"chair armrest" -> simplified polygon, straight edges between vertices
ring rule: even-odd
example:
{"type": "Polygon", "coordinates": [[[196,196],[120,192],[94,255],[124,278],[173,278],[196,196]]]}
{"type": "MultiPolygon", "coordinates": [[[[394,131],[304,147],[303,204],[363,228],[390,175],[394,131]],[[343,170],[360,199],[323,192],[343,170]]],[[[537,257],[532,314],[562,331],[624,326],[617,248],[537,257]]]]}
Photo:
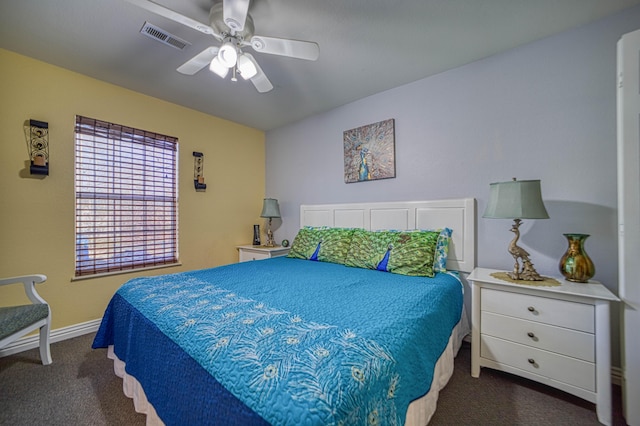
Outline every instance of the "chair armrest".
{"type": "Polygon", "coordinates": [[[45,275],[38,274],[34,275],[19,276],[8,278],[0,279],[0,286],[5,285],[12,284],[20,282],[23,283],[26,294],[30,301],[34,304],[45,304],[47,303],[37,292],[35,288],[35,284],[44,282],[47,278],[45,275]]]}

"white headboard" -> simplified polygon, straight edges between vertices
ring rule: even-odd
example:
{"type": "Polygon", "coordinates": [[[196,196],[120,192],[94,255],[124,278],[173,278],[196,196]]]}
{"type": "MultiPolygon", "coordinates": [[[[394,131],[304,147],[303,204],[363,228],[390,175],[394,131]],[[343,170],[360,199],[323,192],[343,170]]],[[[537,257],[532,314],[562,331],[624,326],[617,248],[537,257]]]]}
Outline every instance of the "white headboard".
{"type": "Polygon", "coordinates": [[[429,229],[448,227],[453,230],[451,243],[449,249],[447,269],[470,273],[476,265],[475,199],[471,198],[425,201],[387,202],[337,204],[309,205],[300,205],[300,226],[323,226],[353,228],[360,228],[372,230],[392,229],[396,230],[429,229]]]}

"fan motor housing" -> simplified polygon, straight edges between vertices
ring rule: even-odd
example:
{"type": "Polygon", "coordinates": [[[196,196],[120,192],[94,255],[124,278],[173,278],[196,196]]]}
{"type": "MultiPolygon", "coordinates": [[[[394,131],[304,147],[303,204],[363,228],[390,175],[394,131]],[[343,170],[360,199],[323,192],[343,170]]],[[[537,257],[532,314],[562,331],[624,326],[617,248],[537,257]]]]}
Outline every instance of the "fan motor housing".
{"type": "Polygon", "coordinates": [[[221,2],[216,4],[211,8],[209,16],[210,25],[216,32],[224,37],[228,35],[236,39],[240,42],[246,40],[250,40],[253,35],[255,30],[253,20],[251,16],[247,14],[243,30],[239,32],[233,30],[226,25],[223,18],[223,3],[221,2]]]}

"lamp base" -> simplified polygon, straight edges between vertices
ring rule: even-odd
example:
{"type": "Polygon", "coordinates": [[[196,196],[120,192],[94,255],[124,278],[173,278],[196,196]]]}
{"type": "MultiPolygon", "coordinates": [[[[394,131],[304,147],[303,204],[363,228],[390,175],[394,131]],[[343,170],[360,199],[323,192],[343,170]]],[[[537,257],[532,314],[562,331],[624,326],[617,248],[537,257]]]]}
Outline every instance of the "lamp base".
{"type": "Polygon", "coordinates": [[[271,229],[268,229],[267,234],[267,240],[265,244],[263,245],[266,247],[275,247],[276,245],[271,229]]]}
{"type": "Polygon", "coordinates": [[[510,243],[508,249],[509,253],[514,257],[515,262],[513,270],[507,274],[514,280],[543,281],[545,279],[538,274],[529,258],[529,253],[525,250],[517,245],[520,236],[519,227],[521,223],[521,219],[514,219],[514,223],[512,226],[511,231],[515,233],[515,237],[510,243]]]}
{"type": "Polygon", "coordinates": [[[269,218],[267,233],[267,240],[265,244],[265,247],[275,247],[276,245],[271,228],[271,226],[272,218],[269,218]]]}
{"type": "Polygon", "coordinates": [[[507,274],[510,278],[514,280],[531,281],[543,281],[546,279],[541,276],[534,270],[530,271],[524,271],[516,273],[514,272],[508,272],[507,274]]]}

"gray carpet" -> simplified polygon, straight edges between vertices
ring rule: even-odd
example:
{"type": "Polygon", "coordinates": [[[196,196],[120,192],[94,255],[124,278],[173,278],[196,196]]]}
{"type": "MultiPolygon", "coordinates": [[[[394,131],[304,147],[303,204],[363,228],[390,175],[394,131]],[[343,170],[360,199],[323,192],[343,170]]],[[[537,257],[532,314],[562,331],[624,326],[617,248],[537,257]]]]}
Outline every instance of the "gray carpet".
{"type": "MultiPolygon", "coordinates": [[[[438,402],[438,407],[429,425],[578,425],[583,426],[600,424],[597,419],[595,405],[584,400],[553,388],[516,376],[482,367],[479,379],[471,377],[471,364],[470,344],[464,343],[456,359],[454,373],[449,383],[441,393],[438,402]]],[[[622,414],[620,386],[612,386],[613,412],[612,425],[617,426],[626,425],[622,414]]]]}
{"type": "MultiPolygon", "coordinates": [[[[106,350],[94,350],[90,348],[93,338],[92,334],[52,344],[53,365],[42,366],[36,349],[0,359],[0,425],[144,425],[146,416],[135,413],[132,401],[122,394],[122,380],[114,375],[112,361],[106,358],[106,350]]],[[[456,360],[456,369],[450,383],[441,393],[436,413],[430,425],[598,425],[594,405],[575,397],[542,385],[504,373],[484,368],[479,379],[470,377],[470,347],[465,342],[456,360]]],[[[614,425],[625,425],[621,415],[619,388],[614,386],[614,425]]]]}
{"type": "Polygon", "coordinates": [[[44,367],[40,362],[38,350],[34,349],[0,359],[0,425],[144,425],[147,417],[134,411],[132,400],[122,394],[122,380],[113,373],[113,361],[106,358],[106,350],[91,350],[94,333],[52,344],[51,349],[53,364],[44,367]]]}

